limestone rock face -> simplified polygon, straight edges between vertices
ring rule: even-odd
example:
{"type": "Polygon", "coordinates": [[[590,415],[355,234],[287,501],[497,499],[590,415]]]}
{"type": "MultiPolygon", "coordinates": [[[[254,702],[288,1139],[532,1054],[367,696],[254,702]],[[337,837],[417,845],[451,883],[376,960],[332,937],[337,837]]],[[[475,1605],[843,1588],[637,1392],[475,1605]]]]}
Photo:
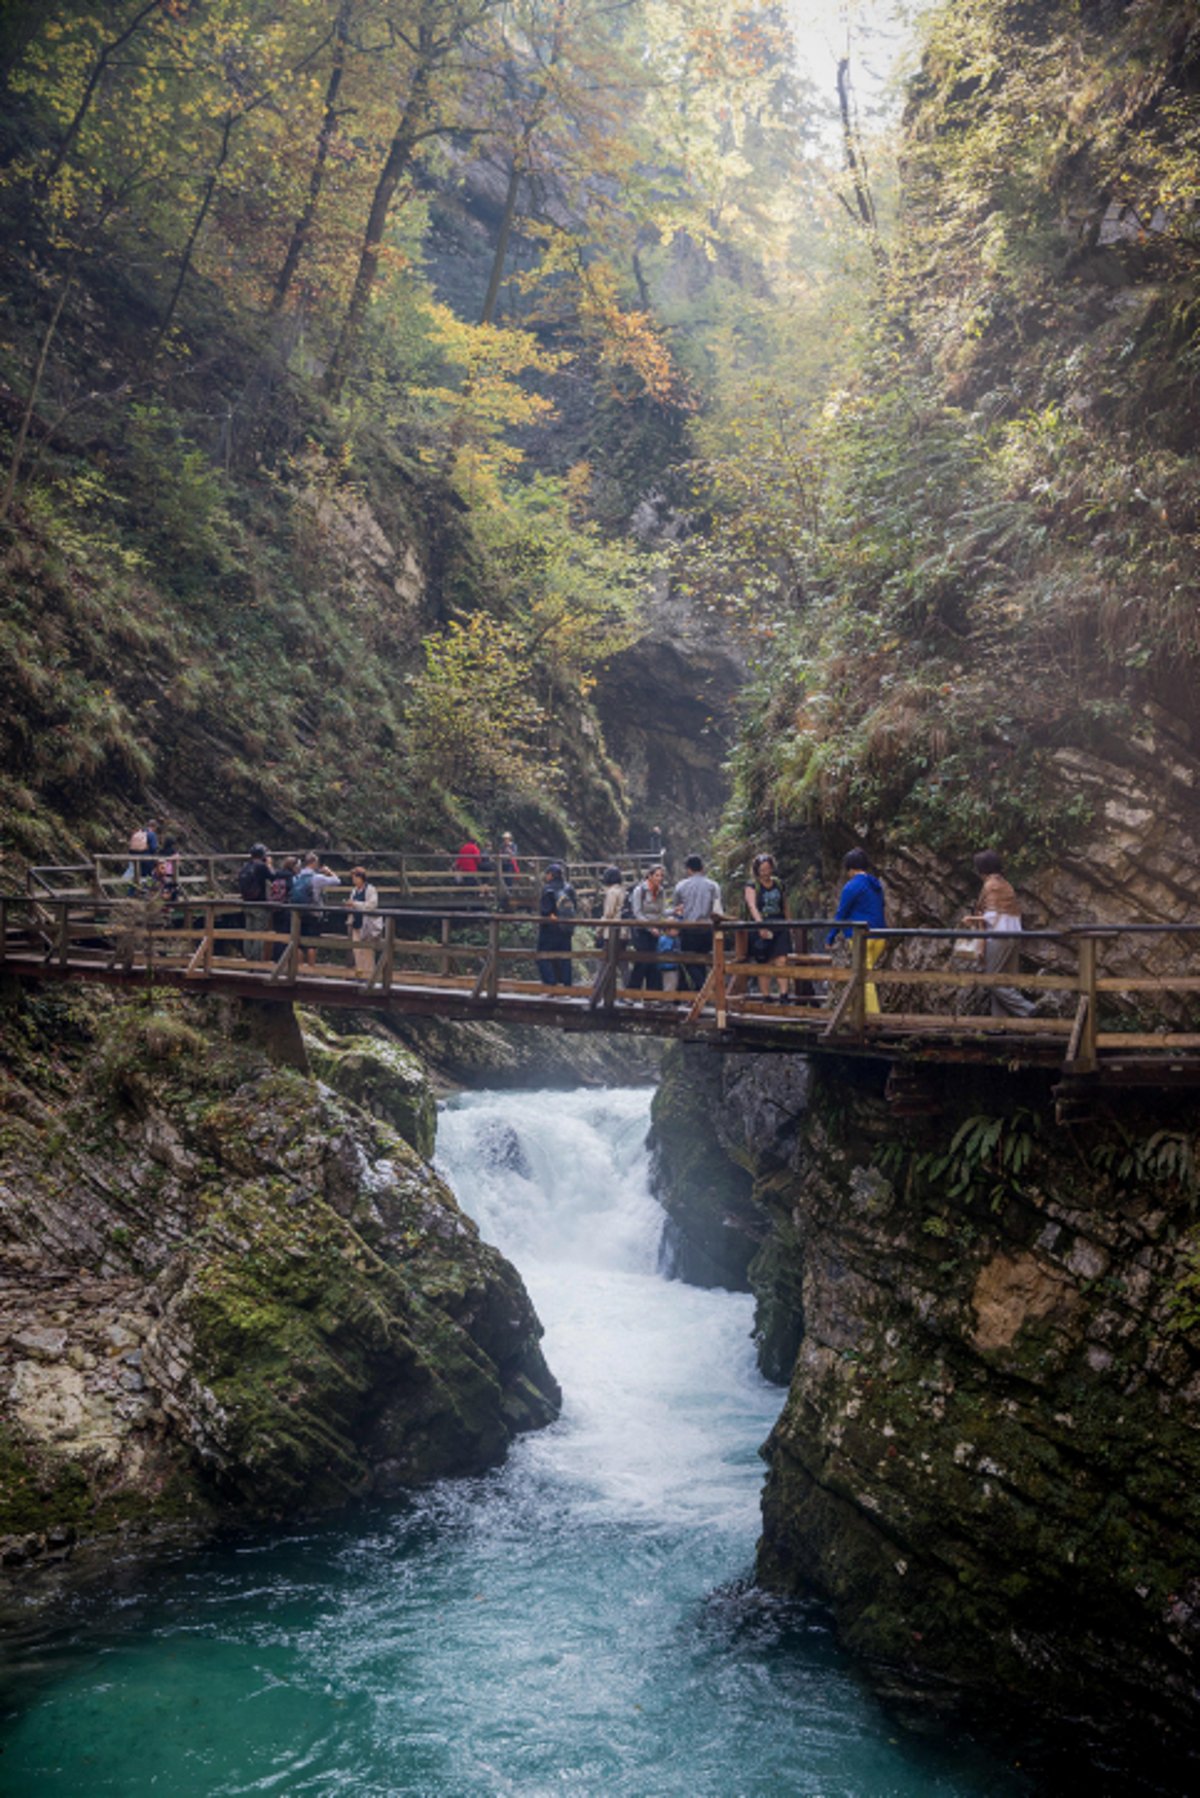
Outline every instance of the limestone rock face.
{"type": "Polygon", "coordinates": [[[663,1255],[670,1270],[694,1285],[746,1290],[748,1266],[764,1234],[764,1219],[753,1201],[751,1173],[730,1156],[717,1128],[724,1101],[728,1065],[705,1046],[671,1045],[663,1059],[663,1078],[653,1101],[650,1141],[654,1189],[668,1216],[663,1255]]]}
{"type": "Polygon", "coordinates": [[[63,998],[28,1000],[5,1037],[0,1222],[0,1553],[15,1562],[129,1525],[209,1527],[219,1517],[308,1513],[497,1462],[515,1433],[556,1416],[560,1395],[537,1346],[541,1330],[517,1272],[485,1243],[442,1182],[394,1128],[299,1072],[269,1066],[258,1054],[170,1011],[74,999],[66,1038],[63,998]]]}
{"type": "MultiPolygon", "coordinates": [[[[1027,928],[1079,923],[1180,923],[1196,916],[1200,867],[1200,750],[1191,721],[1147,701],[1121,740],[1086,748],[1064,744],[1048,759],[1044,784],[1046,810],[1067,799],[1086,800],[1092,821],[1068,847],[1017,884],[1027,928]]],[[[934,854],[910,844],[889,857],[886,873],[893,920],[910,925],[945,923],[973,903],[978,886],[968,872],[952,874],[934,854]]],[[[1190,963],[1195,939],[1145,937],[1101,944],[1103,970],[1117,974],[1162,974],[1190,963]]],[[[1073,969],[1073,960],[1057,955],[1053,945],[1028,945],[1029,960],[1073,969]]]]}
{"type": "Polygon", "coordinates": [[[631,847],[642,850],[654,825],[661,828],[672,856],[672,872],[682,874],[682,858],[694,850],[703,852],[727,795],[728,779],[723,765],[732,741],[734,704],[747,674],[744,657],[733,632],[720,618],[699,615],[689,602],[663,586],[649,602],[647,635],[601,670],[595,698],[609,750],[622,768],[629,796],[631,847]]]}
{"type": "Polygon", "coordinates": [[[881,1073],[823,1060],[813,1072],[811,1101],[785,1170],[769,1157],[755,1190],[773,1225],[752,1276],[769,1305],[793,1309],[798,1346],[786,1405],[769,1441],[759,1579],[778,1590],[821,1593],[832,1605],[843,1637],[859,1652],[920,1679],[1021,1701],[1127,1745],[1156,1736],[1185,1750],[1200,1720],[1200,1318],[1191,1162],[1195,1107],[1178,1101],[1125,1101],[1120,1116],[1060,1129],[1039,1082],[1004,1091],[960,1069],[941,1072],[941,1117],[910,1128],[887,1116],[881,1073]]]}
{"type": "Polygon", "coordinates": [[[325,1032],[311,1017],[307,1021],[306,1045],[313,1072],[340,1093],[390,1125],[424,1159],[432,1158],[436,1135],[436,1104],[430,1081],[419,1058],[380,1029],[377,1033],[346,1036],[325,1032]]]}

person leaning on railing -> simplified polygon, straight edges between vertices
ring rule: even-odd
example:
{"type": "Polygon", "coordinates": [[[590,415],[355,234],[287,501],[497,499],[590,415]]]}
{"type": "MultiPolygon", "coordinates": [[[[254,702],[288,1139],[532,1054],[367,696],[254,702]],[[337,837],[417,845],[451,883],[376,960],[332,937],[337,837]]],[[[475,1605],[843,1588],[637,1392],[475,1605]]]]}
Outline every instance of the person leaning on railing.
{"type": "MultiPolygon", "coordinates": [[[[983,966],[986,973],[1016,972],[1019,963],[1022,920],[1014,889],[1004,876],[1001,858],[995,851],[985,850],[974,855],[973,866],[983,883],[976,905],[976,913],[963,922],[976,923],[981,919],[988,932],[983,943],[983,966]]],[[[990,989],[991,1016],[1029,1017],[1036,1010],[1035,1003],[1014,988],[997,986],[990,989]]]]}

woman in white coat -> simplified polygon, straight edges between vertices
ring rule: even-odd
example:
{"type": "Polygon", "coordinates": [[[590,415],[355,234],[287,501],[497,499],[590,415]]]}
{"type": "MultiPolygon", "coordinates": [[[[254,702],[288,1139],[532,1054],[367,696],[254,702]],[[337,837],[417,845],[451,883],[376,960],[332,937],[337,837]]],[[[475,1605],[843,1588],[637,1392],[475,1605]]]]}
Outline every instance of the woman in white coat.
{"type": "Polygon", "coordinates": [[[377,915],[379,896],[376,888],[369,882],[365,868],[355,867],[351,872],[351,891],[347,900],[348,911],[347,926],[352,940],[356,974],[363,980],[369,979],[374,971],[376,950],[375,943],[382,933],[382,921],[377,915]]]}

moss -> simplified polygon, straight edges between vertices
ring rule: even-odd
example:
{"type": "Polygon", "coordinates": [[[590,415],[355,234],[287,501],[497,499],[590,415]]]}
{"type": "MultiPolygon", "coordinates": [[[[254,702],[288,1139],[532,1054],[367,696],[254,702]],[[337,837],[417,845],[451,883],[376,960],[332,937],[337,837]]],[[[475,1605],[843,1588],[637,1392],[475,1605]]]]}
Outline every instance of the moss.
{"type": "Polygon", "coordinates": [[[342,1095],[388,1124],[424,1159],[432,1158],[436,1139],[436,1100],[426,1071],[416,1054],[381,1036],[317,1036],[309,1019],[306,1040],[312,1071],[342,1095]]]}
{"type": "Polygon", "coordinates": [[[116,1482],[68,1455],[22,1442],[11,1428],[0,1423],[0,1538],[35,1538],[58,1545],[77,1538],[103,1536],[135,1526],[196,1522],[210,1516],[207,1500],[182,1454],[156,1441],[148,1446],[154,1474],[137,1484],[116,1482]]]}

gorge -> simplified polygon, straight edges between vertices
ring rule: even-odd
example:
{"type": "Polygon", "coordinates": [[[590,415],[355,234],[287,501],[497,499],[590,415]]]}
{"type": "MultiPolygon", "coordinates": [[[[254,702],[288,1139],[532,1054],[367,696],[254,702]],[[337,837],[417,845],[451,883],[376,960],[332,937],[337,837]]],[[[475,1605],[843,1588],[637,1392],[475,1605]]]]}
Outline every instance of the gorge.
{"type": "MultiPolygon", "coordinates": [[[[580,858],[702,848],[734,911],[754,852],[776,854],[794,916],[828,917],[844,851],[863,845],[884,877],[890,925],[952,929],[977,900],[972,854],[993,846],[1012,875],[1037,971],[1073,973],[1067,926],[1171,927],[1100,943],[1106,1031],[1195,1033],[1200,754],[1197,713],[1200,30],[1191,0],[963,0],[924,7],[892,111],[853,95],[893,9],[862,8],[835,83],[817,92],[777,5],[738,0],[563,6],[538,0],[16,0],[0,12],[0,195],[6,301],[0,351],[0,895],[37,903],[39,868],[123,853],[150,816],[189,853],[312,846],[344,867],[408,849],[449,870],[457,843],[515,831],[523,856],[580,858]]],[[[0,971],[0,1558],[13,1643],[0,1778],[19,1790],[111,1789],[646,1793],[1186,1792],[1194,1786],[1200,1623],[1200,1121],[1184,1079],[1107,1087],[1032,1069],[760,1054],[314,1009],[295,1018],[290,1067],[239,1001],[19,984],[0,971]]],[[[132,855],[118,923],[150,916],[132,855]]]]}

